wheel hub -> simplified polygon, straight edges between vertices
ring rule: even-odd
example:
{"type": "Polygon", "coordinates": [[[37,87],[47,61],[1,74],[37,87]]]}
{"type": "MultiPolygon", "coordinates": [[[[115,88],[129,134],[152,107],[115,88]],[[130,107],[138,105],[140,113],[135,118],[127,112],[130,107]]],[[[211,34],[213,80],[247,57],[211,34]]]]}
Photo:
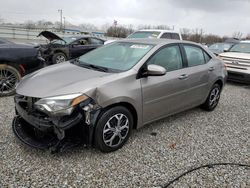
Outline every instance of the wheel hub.
{"type": "Polygon", "coordinates": [[[129,131],[129,121],[127,117],[123,114],[117,114],[113,116],[107,121],[107,122],[104,127],[103,134],[103,140],[106,145],[110,147],[115,147],[121,144],[125,138],[126,138],[129,131]]]}

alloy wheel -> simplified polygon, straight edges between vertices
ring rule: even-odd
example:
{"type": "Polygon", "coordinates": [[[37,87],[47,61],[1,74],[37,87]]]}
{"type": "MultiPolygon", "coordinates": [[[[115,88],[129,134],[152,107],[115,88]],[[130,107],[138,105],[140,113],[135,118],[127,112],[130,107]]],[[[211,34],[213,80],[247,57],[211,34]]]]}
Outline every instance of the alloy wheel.
{"type": "Polygon", "coordinates": [[[127,116],[123,114],[119,113],[120,114],[116,114],[109,119],[106,123],[103,130],[103,140],[106,145],[113,148],[119,146],[126,138],[129,132],[129,120],[127,116]]]}
{"type": "Polygon", "coordinates": [[[0,93],[3,95],[8,94],[14,91],[17,84],[19,80],[16,74],[16,72],[11,69],[6,69],[2,68],[4,69],[0,69],[0,93]]]}
{"type": "Polygon", "coordinates": [[[209,99],[209,105],[212,107],[216,106],[219,101],[220,95],[220,89],[217,87],[215,87],[211,92],[209,99]]]}
{"type": "Polygon", "coordinates": [[[61,63],[66,61],[66,59],[64,55],[58,55],[56,58],[56,63],[61,63]]]}

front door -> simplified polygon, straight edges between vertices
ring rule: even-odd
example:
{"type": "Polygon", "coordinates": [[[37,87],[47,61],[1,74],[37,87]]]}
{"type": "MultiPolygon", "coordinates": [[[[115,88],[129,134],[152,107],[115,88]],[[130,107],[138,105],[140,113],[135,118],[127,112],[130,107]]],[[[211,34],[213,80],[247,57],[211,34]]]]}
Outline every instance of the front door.
{"type": "Polygon", "coordinates": [[[166,74],[162,76],[149,76],[145,78],[141,78],[141,82],[143,98],[143,118],[144,124],[182,110],[183,107],[186,106],[189,101],[186,100],[186,98],[189,93],[187,72],[185,68],[184,69],[183,59],[181,54],[179,45],[175,45],[167,46],[161,49],[154,55],[150,58],[147,64],[154,64],[162,66],[168,70],[166,74]]]}

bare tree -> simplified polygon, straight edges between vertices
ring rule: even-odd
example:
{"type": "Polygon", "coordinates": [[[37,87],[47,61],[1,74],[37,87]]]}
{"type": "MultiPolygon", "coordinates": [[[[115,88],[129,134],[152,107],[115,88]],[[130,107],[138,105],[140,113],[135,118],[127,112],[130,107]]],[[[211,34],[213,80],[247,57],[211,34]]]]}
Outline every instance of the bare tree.
{"type": "Polygon", "coordinates": [[[235,31],[237,32],[234,32],[232,36],[233,36],[233,38],[241,39],[243,35],[243,33],[239,31],[235,31]]]}
{"type": "Polygon", "coordinates": [[[108,28],[106,35],[112,37],[124,38],[128,36],[130,34],[130,30],[126,28],[123,26],[112,26],[108,28]]]}
{"type": "Polygon", "coordinates": [[[94,24],[86,23],[82,23],[84,24],[80,24],[79,27],[84,30],[91,31],[97,30],[98,29],[94,24]]]}
{"type": "Polygon", "coordinates": [[[250,33],[248,33],[246,37],[247,40],[250,40],[250,33]]]}
{"type": "Polygon", "coordinates": [[[29,20],[24,23],[24,28],[27,29],[32,29],[36,28],[36,25],[33,21],[29,20]]]}
{"type": "Polygon", "coordinates": [[[3,23],[4,23],[4,19],[0,16],[0,24],[3,23]]]}
{"type": "Polygon", "coordinates": [[[138,28],[138,30],[147,29],[157,29],[168,30],[172,29],[167,25],[140,25],[136,28],[138,28]]]}
{"type": "Polygon", "coordinates": [[[191,36],[190,34],[189,40],[194,42],[201,43],[202,43],[203,36],[205,32],[204,31],[202,28],[197,28],[193,30],[191,36]]]}
{"type": "Polygon", "coordinates": [[[180,31],[182,35],[183,40],[189,40],[189,38],[191,34],[191,30],[187,28],[181,28],[180,31]]]}

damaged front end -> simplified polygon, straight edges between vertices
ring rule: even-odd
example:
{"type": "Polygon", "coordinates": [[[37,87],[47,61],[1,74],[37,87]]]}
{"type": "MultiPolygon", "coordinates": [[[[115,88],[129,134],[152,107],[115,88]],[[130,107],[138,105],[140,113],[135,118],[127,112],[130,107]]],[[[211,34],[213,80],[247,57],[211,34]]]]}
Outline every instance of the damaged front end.
{"type": "Polygon", "coordinates": [[[24,143],[30,146],[41,149],[49,149],[53,152],[61,151],[70,147],[81,144],[92,145],[94,128],[98,116],[101,110],[100,106],[96,104],[94,100],[83,94],[74,94],[40,99],[38,98],[30,97],[17,94],[15,98],[16,115],[13,121],[13,130],[16,136],[24,143]]]}

